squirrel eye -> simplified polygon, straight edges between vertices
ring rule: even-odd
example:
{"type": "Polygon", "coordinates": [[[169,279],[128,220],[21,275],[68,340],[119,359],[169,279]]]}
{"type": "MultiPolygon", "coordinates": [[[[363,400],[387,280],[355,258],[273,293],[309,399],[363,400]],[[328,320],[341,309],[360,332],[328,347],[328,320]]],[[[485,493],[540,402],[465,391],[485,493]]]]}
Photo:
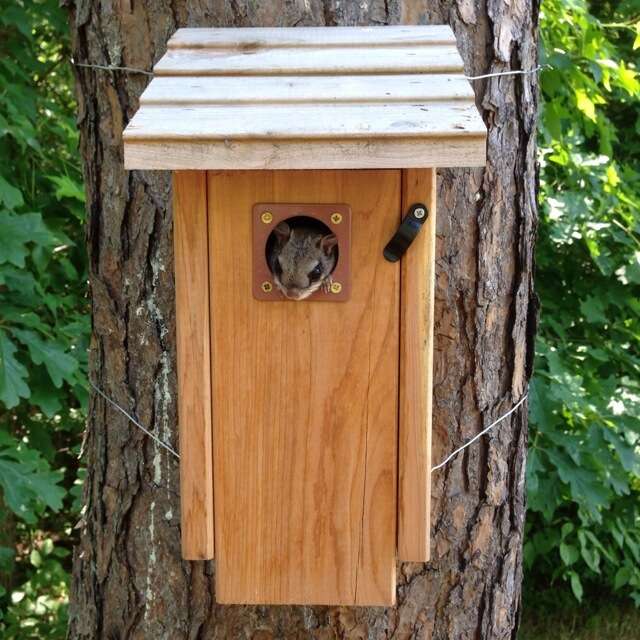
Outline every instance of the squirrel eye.
{"type": "Polygon", "coordinates": [[[314,269],[308,274],[309,280],[314,281],[318,279],[322,276],[322,268],[320,264],[319,264],[314,267],[314,269]]]}

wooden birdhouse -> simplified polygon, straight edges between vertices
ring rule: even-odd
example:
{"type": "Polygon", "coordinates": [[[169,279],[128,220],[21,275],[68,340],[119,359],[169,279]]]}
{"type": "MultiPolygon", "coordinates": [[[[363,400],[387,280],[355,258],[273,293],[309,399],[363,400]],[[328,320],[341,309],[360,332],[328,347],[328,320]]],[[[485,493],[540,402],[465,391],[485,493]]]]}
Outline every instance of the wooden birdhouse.
{"type": "Polygon", "coordinates": [[[429,560],[430,454],[436,201],[436,167],[484,165],[486,133],[449,26],[396,26],[367,28],[181,29],[172,37],[123,139],[126,169],[173,170],[176,302],[183,558],[193,560],[216,558],[216,600],[220,603],[391,605],[395,600],[396,562],[429,560]],[[311,295],[298,301],[285,298],[273,256],[283,245],[277,229],[308,229],[331,239],[332,272],[311,295]]]}

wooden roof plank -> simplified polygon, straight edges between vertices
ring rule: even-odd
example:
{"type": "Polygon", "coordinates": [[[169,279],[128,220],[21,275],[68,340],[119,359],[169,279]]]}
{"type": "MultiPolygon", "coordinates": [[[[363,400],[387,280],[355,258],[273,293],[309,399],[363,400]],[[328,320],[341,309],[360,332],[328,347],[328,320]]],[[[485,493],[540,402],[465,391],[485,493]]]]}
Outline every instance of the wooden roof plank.
{"type": "Polygon", "coordinates": [[[155,77],[141,98],[141,107],[124,132],[125,162],[127,168],[154,169],[336,169],[453,166],[478,166],[485,163],[486,128],[475,106],[474,90],[464,75],[463,64],[455,45],[455,37],[449,26],[398,26],[390,27],[179,29],[169,42],[167,54],[155,65],[155,77]]]}
{"type": "Polygon", "coordinates": [[[411,25],[393,25],[395,26],[343,27],[249,28],[184,28],[177,30],[168,43],[168,49],[193,48],[211,49],[216,48],[240,48],[334,46],[364,46],[368,48],[378,46],[439,44],[456,44],[455,35],[448,25],[415,26],[411,25]]]}
{"type": "Polygon", "coordinates": [[[344,48],[323,47],[307,48],[271,48],[252,50],[204,49],[170,49],[154,67],[154,73],[159,76],[168,75],[172,76],[243,75],[281,75],[302,74],[325,75],[360,74],[437,73],[463,73],[463,65],[455,45],[435,45],[422,47],[415,46],[344,48]]]}
{"type": "Polygon", "coordinates": [[[250,78],[227,76],[203,77],[157,77],[139,98],[142,105],[203,104],[318,103],[401,102],[474,100],[474,93],[469,81],[462,76],[405,74],[385,77],[383,82],[378,75],[338,76],[254,76],[250,78]]]}
{"type": "Polygon", "coordinates": [[[484,166],[486,159],[486,136],[473,137],[451,137],[431,138],[427,144],[424,139],[358,139],[346,141],[326,140],[288,141],[252,140],[239,142],[182,140],[178,141],[147,141],[131,140],[126,143],[124,149],[125,169],[158,170],[231,170],[294,169],[352,169],[454,167],[467,167],[484,166]]]}
{"type": "Polygon", "coordinates": [[[130,122],[124,134],[125,140],[156,139],[172,140],[189,139],[197,140],[302,139],[391,138],[425,138],[443,136],[486,135],[485,126],[472,103],[392,104],[337,105],[296,105],[289,107],[285,105],[237,106],[233,108],[221,106],[146,106],[141,108],[130,122]]]}

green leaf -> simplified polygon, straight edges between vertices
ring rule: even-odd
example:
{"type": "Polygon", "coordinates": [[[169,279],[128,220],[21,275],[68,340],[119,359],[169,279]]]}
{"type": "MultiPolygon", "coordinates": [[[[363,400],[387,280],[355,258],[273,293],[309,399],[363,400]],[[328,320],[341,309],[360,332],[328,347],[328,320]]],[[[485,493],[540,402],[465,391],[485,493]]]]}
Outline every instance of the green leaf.
{"type": "Polygon", "coordinates": [[[82,185],[74,181],[68,175],[57,176],[53,175],[48,177],[54,184],[56,186],[55,195],[59,200],[66,198],[74,199],[82,203],[85,203],[85,194],[82,185]]]}
{"type": "Polygon", "coordinates": [[[41,566],[42,564],[42,557],[38,550],[37,549],[33,549],[30,554],[30,561],[31,565],[37,568],[41,566]]]}
{"type": "Polygon", "coordinates": [[[15,357],[17,348],[4,331],[0,330],[0,401],[4,404],[6,408],[10,409],[18,405],[20,398],[28,398],[30,395],[30,390],[25,381],[27,378],[27,370],[15,357]]]}
{"type": "Polygon", "coordinates": [[[24,201],[21,191],[10,184],[6,180],[1,174],[0,177],[0,203],[5,205],[6,209],[13,210],[23,205],[24,201]]]}
{"type": "Polygon", "coordinates": [[[594,296],[589,296],[584,300],[580,302],[580,310],[584,315],[588,322],[598,324],[605,323],[607,319],[604,312],[605,311],[605,307],[601,299],[594,296]]]}
{"type": "Polygon", "coordinates": [[[597,550],[592,550],[587,547],[583,547],[580,552],[583,559],[587,565],[593,572],[597,573],[601,573],[599,566],[600,556],[597,550]]]}
{"type": "Polygon", "coordinates": [[[575,93],[576,103],[577,107],[586,117],[595,122],[596,118],[595,105],[593,101],[587,96],[586,92],[582,89],[578,89],[575,93]]]}
{"type": "Polygon", "coordinates": [[[628,444],[622,435],[615,433],[610,430],[604,430],[604,438],[613,445],[619,457],[623,467],[626,471],[634,473],[636,476],[640,476],[640,454],[635,446],[628,444]]]}
{"type": "Polygon", "coordinates": [[[637,72],[625,65],[624,61],[620,61],[618,73],[620,84],[627,90],[630,95],[636,95],[640,94],[640,83],[637,78],[637,72]]]}
{"type": "MultiPolygon", "coordinates": [[[[41,383],[34,380],[30,380],[31,384],[31,391],[30,402],[41,409],[47,417],[51,418],[58,414],[62,409],[62,405],[61,401],[64,397],[59,390],[53,388],[49,382],[41,383]]],[[[43,376],[46,378],[46,374],[43,376]]]]}
{"type": "Polygon", "coordinates": [[[56,511],[61,508],[65,490],[58,485],[62,477],[60,473],[50,471],[44,461],[34,452],[23,452],[18,461],[9,457],[15,457],[15,452],[8,450],[0,450],[0,483],[7,506],[17,515],[29,523],[35,523],[37,505],[44,505],[56,511]]]}
{"type": "Polygon", "coordinates": [[[29,252],[28,245],[32,243],[50,246],[55,243],[55,237],[43,223],[41,215],[36,213],[12,214],[5,212],[0,212],[0,263],[9,262],[18,267],[25,267],[25,258],[29,252]]]}
{"type": "Polygon", "coordinates": [[[72,385],[75,381],[75,373],[78,367],[78,361],[66,353],[64,347],[58,343],[50,340],[46,341],[40,338],[38,334],[29,330],[13,329],[12,333],[24,344],[28,347],[31,358],[35,364],[43,364],[46,368],[49,375],[54,385],[59,388],[65,381],[72,385]]]}
{"type": "Polygon", "coordinates": [[[626,565],[619,568],[615,575],[614,582],[614,589],[616,590],[620,589],[624,585],[628,584],[633,574],[630,568],[626,565]]]}
{"type": "Polygon", "coordinates": [[[563,562],[566,566],[571,566],[579,559],[580,555],[578,550],[572,545],[561,543],[559,549],[560,555],[563,562]]]}
{"type": "Polygon", "coordinates": [[[23,269],[19,269],[10,264],[0,265],[0,284],[5,285],[8,290],[16,293],[16,298],[19,298],[21,303],[29,302],[34,303],[36,302],[35,294],[37,285],[36,281],[32,273],[23,269]]]}
{"type": "Polygon", "coordinates": [[[581,603],[583,596],[583,589],[581,581],[579,576],[576,572],[572,571],[569,573],[571,588],[574,595],[577,600],[581,603]]]}

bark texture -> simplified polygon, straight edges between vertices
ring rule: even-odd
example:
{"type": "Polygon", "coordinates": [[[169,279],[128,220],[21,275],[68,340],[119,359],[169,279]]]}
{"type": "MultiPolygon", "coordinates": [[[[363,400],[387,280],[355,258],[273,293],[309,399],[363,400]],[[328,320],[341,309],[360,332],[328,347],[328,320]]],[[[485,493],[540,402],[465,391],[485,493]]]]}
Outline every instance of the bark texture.
{"type": "MultiPolygon", "coordinates": [[[[396,608],[264,607],[217,607],[212,600],[214,563],[180,561],[178,470],[177,462],[97,396],[93,396],[84,450],[89,471],[81,539],[74,561],[70,638],[79,638],[362,639],[515,639],[520,604],[521,554],[525,507],[526,406],[434,475],[433,560],[427,564],[404,564],[400,570],[396,608]]],[[[440,171],[436,308],[434,458],[436,462],[512,406],[524,393],[530,373],[536,310],[532,282],[536,216],[535,136],[538,80],[535,74],[475,81],[477,100],[489,129],[487,167],[480,170],[440,171]]],[[[76,67],[79,118],[89,209],[88,237],[93,311],[92,376],[101,389],[177,448],[174,303],[170,180],[168,172],[124,172],[121,133],[149,79],[146,75],[76,67]]],[[[174,30],[182,26],[262,26],[451,23],[469,75],[536,66],[538,0],[166,0],[68,1],[76,62],[151,69],[174,30]]]]}

